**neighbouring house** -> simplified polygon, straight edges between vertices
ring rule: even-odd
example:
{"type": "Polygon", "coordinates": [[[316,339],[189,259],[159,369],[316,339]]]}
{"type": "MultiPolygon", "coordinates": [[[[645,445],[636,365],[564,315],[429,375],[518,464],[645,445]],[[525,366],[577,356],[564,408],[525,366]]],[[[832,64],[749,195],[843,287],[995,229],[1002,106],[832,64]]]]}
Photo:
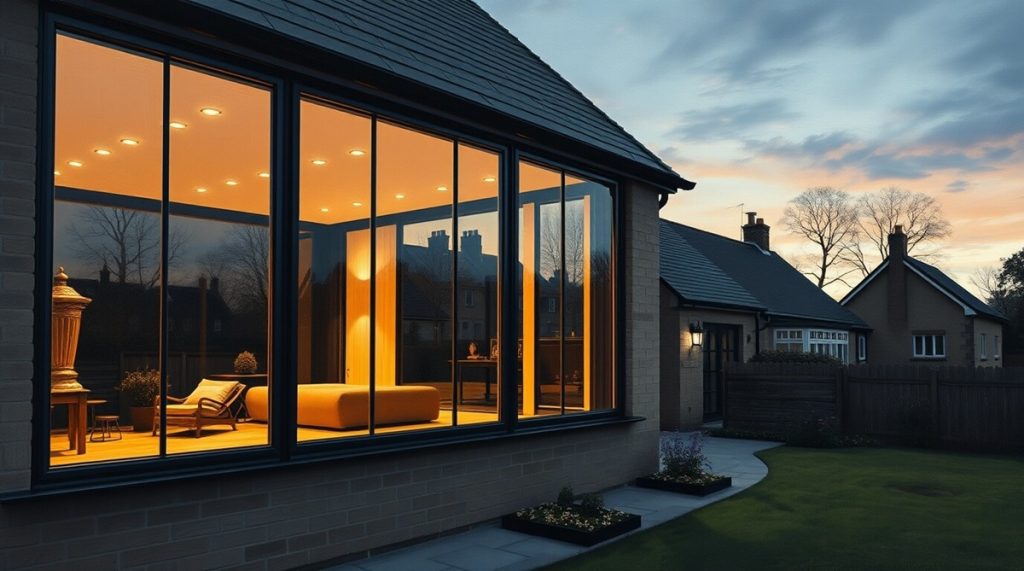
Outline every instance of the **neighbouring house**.
{"type": "Polygon", "coordinates": [[[689,428],[722,416],[722,387],[720,374],[728,362],[743,362],[766,350],[827,354],[845,363],[851,361],[851,350],[870,328],[866,323],[834,300],[770,249],[770,228],[751,211],[743,228],[743,242],[663,219],[660,223],[661,258],[660,317],[661,341],[661,420],[663,429],[689,428]]]}
{"type": "Polygon", "coordinates": [[[939,269],[907,254],[907,237],[900,224],[888,238],[889,256],[842,299],[841,303],[869,324],[873,331],[858,347],[859,359],[881,364],[920,363],[930,362],[971,367],[1002,366],[1002,327],[1007,318],[969,292],[939,269]]]}
{"type": "Polygon", "coordinates": [[[13,569],[214,568],[290,568],[361,557],[382,547],[446,533],[552,498],[564,484],[587,492],[615,486],[657,469],[659,436],[658,281],[658,205],[668,195],[694,186],[645,148],[470,0],[321,2],[270,0],[132,2],[7,0],[0,3],[0,545],[0,567],[13,569]],[[131,371],[149,366],[158,370],[156,406],[144,392],[131,417],[155,426],[135,433],[124,419],[125,394],[106,390],[131,371]],[[111,430],[88,432],[94,420],[111,430]]]}

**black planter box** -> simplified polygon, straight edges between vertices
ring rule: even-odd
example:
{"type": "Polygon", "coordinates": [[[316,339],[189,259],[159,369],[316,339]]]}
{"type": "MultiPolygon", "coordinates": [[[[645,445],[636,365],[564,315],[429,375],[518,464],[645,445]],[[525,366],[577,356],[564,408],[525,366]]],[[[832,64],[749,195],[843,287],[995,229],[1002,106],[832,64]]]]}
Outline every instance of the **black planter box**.
{"type": "Polygon", "coordinates": [[[502,527],[505,529],[586,546],[594,545],[639,528],[641,524],[641,515],[627,514],[628,518],[609,526],[592,531],[586,531],[574,529],[523,519],[514,514],[510,514],[502,517],[502,527]]]}
{"type": "Polygon", "coordinates": [[[732,483],[731,477],[722,477],[706,484],[700,484],[684,483],[669,481],[647,477],[641,477],[636,480],[635,484],[637,487],[661,490],[698,496],[705,496],[731,487],[732,483]]]}

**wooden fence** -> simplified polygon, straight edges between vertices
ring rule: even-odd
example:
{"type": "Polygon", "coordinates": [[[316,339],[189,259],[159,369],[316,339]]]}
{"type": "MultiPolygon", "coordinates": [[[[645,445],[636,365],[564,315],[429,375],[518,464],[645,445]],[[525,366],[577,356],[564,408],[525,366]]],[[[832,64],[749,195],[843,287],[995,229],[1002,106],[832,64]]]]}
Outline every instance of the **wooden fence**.
{"type": "Polygon", "coordinates": [[[1024,368],[978,368],[922,366],[881,366],[873,365],[843,366],[808,364],[747,363],[732,365],[723,374],[725,428],[744,431],[790,433],[812,420],[833,418],[842,432],[869,436],[893,441],[977,450],[1024,450],[1024,368]]]}

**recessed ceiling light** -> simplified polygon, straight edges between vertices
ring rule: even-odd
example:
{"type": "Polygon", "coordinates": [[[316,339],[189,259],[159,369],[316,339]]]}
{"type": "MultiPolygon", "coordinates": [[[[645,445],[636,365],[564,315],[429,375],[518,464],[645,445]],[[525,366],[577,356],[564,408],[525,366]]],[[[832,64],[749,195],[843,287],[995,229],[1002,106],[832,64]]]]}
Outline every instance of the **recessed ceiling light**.
{"type": "Polygon", "coordinates": [[[94,150],[95,154],[103,156],[108,156],[112,154],[110,150],[102,148],[98,148],[94,150]]]}
{"type": "Polygon", "coordinates": [[[449,187],[442,185],[438,186],[436,188],[437,191],[447,191],[449,187]]]}
{"type": "Polygon", "coordinates": [[[329,211],[329,209],[325,207],[321,208],[320,207],[320,211],[324,213],[330,212],[329,211]]]}
{"type": "Polygon", "coordinates": [[[405,195],[403,194],[397,194],[396,193],[395,198],[400,200],[405,198],[405,195]]]}
{"type": "Polygon", "coordinates": [[[217,116],[222,114],[222,111],[218,109],[210,107],[205,107],[200,109],[200,113],[209,116],[217,116]]]}
{"type": "Polygon", "coordinates": [[[356,157],[365,155],[365,151],[360,149],[353,149],[348,152],[352,156],[356,156],[356,157]]]}
{"type": "Polygon", "coordinates": [[[496,178],[492,176],[487,176],[482,179],[484,183],[492,183],[496,181],[496,178]]]}
{"type": "Polygon", "coordinates": [[[62,173],[58,170],[54,170],[53,173],[56,176],[60,176],[61,174],[62,173]]]}
{"type": "Polygon", "coordinates": [[[188,125],[186,123],[178,121],[173,121],[169,123],[169,126],[174,129],[183,129],[187,128],[188,125]]]}
{"type": "Polygon", "coordinates": [[[203,193],[207,192],[207,189],[203,187],[198,187],[194,190],[198,193],[203,193]]]}
{"type": "Polygon", "coordinates": [[[74,167],[82,167],[83,165],[84,164],[80,161],[76,160],[71,160],[66,162],[68,165],[74,167]]]}
{"type": "Polygon", "coordinates": [[[352,205],[356,207],[359,207],[363,205],[363,203],[359,202],[353,202],[352,205]]]}
{"type": "Polygon", "coordinates": [[[268,178],[270,177],[270,173],[265,171],[262,171],[258,173],[258,176],[261,178],[268,178]]]}
{"type": "Polygon", "coordinates": [[[225,184],[229,186],[236,186],[239,184],[236,180],[232,179],[229,179],[225,181],[225,184]]]}
{"type": "Polygon", "coordinates": [[[130,138],[123,138],[119,140],[122,144],[130,146],[136,146],[140,144],[140,141],[136,139],[130,138]]]}
{"type": "Polygon", "coordinates": [[[311,161],[313,165],[322,166],[327,163],[327,161],[322,159],[314,159],[311,161]]]}

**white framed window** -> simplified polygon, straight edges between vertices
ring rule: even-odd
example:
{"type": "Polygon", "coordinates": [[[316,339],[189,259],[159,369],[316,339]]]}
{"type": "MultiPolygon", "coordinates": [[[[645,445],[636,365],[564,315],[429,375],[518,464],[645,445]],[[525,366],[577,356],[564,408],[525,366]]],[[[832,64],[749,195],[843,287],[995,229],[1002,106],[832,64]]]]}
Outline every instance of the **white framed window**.
{"type": "Polygon", "coordinates": [[[913,357],[918,358],[946,358],[945,343],[945,335],[941,334],[916,334],[912,336],[912,343],[913,357]]]}
{"type": "Polygon", "coordinates": [[[1000,339],[997,334],[993,339],[993,356],[994,360],[1000,360],[1000,339]]]}
{"type": "Polygon", "coordinates": [[[849,358],[849,333],[844,331],[809,329],[776,329],[774,336],[774,348],[779,351],[802,352],[808,352],[828,355],[837,359],[843,363],[847,363],[849,358]]]}
{"type": "Polygon", "coordinates": [[[857,347],[858,361],[866,361],[866,337],[861,335],[857,337],[857,347]]]}
{"type": "Polygon", "coordinates": [[[980,337],[980,360],[987,360],[987,334],[981,332],[980,337]]]}

